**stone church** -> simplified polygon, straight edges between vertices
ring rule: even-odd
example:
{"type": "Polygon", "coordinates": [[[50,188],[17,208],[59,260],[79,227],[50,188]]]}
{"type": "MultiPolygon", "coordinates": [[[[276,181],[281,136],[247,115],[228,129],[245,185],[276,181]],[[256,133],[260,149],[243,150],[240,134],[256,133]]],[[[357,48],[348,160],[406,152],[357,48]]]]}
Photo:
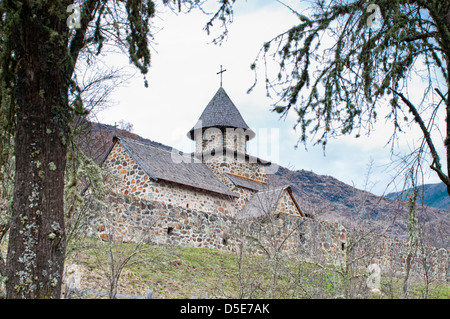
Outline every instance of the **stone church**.
{"type": "MultiPolygon", "coordinates": [[[[348,239],[347,229],[342,225],[321,220],[305,215],[293,195],[289,185],[275,187],[268,182],[267,172],[273,172],[272,162],[247,154],[247,145],[257,134],[248,126],[225,90],[221,86],[210,101],[191,130],[186,135],[195,142],[195,152],[187,154],[159,145],[142,142],[123,136],[115,136],[109,149],[101,164],[110,173],[106,181],[107,194],[106,205],[95,204],[90,208],[86,235],[99,237],[103,240],[141,241],[158,244],[209,248],[236,251],[242,242],[242,225],[256,225],[256,236],[264,236],[264,232],[275,230],[275,236],[266,237],[283,243],[282,249],[291,253],[300,254],[306,259],[322,259],[339,265],[346,259],[348,239]],[[267,216],[274,217],[267,223],[267,216]]],[[[367,262],[376,262],[385,269],[405,269],[405,261],[408,251],[408,242],[373,234],[353,248],[356,253],[368,243],[377,242],[377,250],[367,262]]],[[[449,254],[447,250],[432,247],[429,253],[434,262],[429,270],[438,280],[446,280],[449,254]]],[[[420,272],[420,263],[416,263],[414,271],[420,272]]]]}
{"type": "Polygon", "coordinates": [[[220,213],[233,218],[239,218],[272,212],[281,212],[296,216],[304,216],[288,185],[275,188],[267,184],[266,167],[272,164],[268,161],[247,154],[247,143],[255,136],[255,132],[249,128],[237,108],[224,89],[221,86],[206,107],[197,122],[186,135],[195,142],[195,153],[183,154],[175,150],[171,151],[121,136],[115,136],[112,145],[102,165],[114,172],[117,178],[109,187],[112,192],[138,199],[153,201],[207,213],[220,213]]]}

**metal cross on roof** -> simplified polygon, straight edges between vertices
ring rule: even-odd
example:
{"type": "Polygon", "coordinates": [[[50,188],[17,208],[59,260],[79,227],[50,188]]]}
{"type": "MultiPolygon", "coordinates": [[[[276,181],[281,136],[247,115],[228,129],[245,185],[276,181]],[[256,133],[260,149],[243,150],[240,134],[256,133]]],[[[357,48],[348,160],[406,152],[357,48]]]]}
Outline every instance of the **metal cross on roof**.
{"type": "Polygon", "coordinates": [[[217,74],[220,74],[220,87],[222,87],[222,75],[226,70],[227,72],[226,68],[224,71],[222,68],[222,64],[220,67],[221,71],[217,72],[217,74]]]}

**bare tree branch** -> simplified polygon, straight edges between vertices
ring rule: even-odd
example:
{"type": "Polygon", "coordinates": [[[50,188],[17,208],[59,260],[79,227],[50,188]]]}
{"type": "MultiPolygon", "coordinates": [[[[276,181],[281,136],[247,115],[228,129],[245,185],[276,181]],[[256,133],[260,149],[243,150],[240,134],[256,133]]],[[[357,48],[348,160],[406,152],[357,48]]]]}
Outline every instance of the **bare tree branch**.
{"type": "Polygon", "coordinates": [[[410,112],[413,114],[415,122],[419,125],[425,140],[430,150],[433,161],[430,168],[436,172],[441,180],[448,186],[450,186],[450,180],[448,176],[442,171],[442,167],[440,163],[440,158],[437,151],[431,138],[430,133],[427,128],[415,106],[401,93],[394,90],[394,89],[390,88],[391,91],[401,98],[401,99],[407,106],[410,112]]]}

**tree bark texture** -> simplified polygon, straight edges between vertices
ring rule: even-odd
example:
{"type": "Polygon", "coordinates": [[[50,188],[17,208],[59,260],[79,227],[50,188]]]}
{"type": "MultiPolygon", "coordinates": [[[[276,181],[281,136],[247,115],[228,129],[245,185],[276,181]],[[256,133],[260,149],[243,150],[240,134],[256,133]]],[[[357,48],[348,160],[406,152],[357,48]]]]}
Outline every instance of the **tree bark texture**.
{"type": "Polygon", "coordinates": [[[6,286],[7,298],[60,298],[61,284],[64,265],[65,246],[64,217],[64,177],[67,147],[68,129],[67,75],[63,64],[67,46],[59,35],[67,32],[66,20],[44,7],[36,7],[36,2],[23,1],[19,10],[21,24],[16,26],[12,35],[15,42],[15,53],[20,61],[17,73],[16,100],[18,108],[16,120],[15,153],[16,163],[13,211],[11,219],[6,271],[8,277],[6,286]]]}

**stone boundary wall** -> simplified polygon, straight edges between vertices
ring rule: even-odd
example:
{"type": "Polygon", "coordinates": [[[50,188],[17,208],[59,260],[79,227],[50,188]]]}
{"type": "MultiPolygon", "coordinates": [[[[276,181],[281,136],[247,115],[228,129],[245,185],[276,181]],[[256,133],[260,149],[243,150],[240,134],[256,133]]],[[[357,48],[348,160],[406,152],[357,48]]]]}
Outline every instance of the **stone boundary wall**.
{"type": "MultiPolygon", "coordinates": [[[[407,266],[407,257],[410,250],[408,242],[382,235],[348,229],[340,224],[289,215],[281,215],[277,218],[273,217],[264,223],[255,220],[247,228],[249,233],[270,248],[271,244],[263,238],[272,238],[272,243],[278,245],[276,241],[283,242],[284,250],[301,256],[306,260],[324,265],[329,264],[345,267],[346,261],[348,266],[355,267],[361,270],[367,269],[370,264],[377,264],[381,268],[381,276],[394,276],[400,278],[404,278],[407,266]]],[[[445,282],[449,280],[449,262],[450,254],[447,249],[429,246],[425,246],[415,252],[411,260],[410,277],[416,279],[427,280],[431,282],[445,282]]]]}
{"type": "Polygon", "coordinates": [[[86,235],[98,237],[104,240],[120,240],[126,242],[133,242],[142,241],[148,243],[162,244],[179,246],[213,248],[231,251],[235,251],[242,239],[245,232],[251,231],[253,236],[257,237],[268,245],[274,244],[266,242],[274,239],[273,234],[283,241],[283,249],[292,253],[301,253],[307,256],[316,256],[319,252],[327,256],[333,256],[340,259],[345,255],[345,228],[339,225],[280,213],[274,220],[261,222],[260,220],[254,220],[245,227],[228,214],[204,212],[194,210],[156,201],[151,201],[136,197],[111,194],[106,199],[107,206],[92,205],[88,218],[86,235]],[[273,222],[275,228],[271,227],[273,222]]]}
{"type": "MultiPolygon", "coordinates": [[[[400,240],[379,235],[370,235],[359,241],[351,251],[352,256],[347,256],[349,233],[344,226],[334,223],[283,214],[273,215],[271,220],[252,220],[245,225],[228,215],[220,213],[208,213],[135,197],[115,195],[109,195],[107,199],[107,207],[101,206],[92,207],[86,232],[87,236],[98,236],[104,240],[112,239],[111,236],[127,242],[143,241],[149,243],[190,247],[200,247],[236,251],[243,238],[253,237],[268,247],[281,243],[284,251],[300,255],[308,260],[341,265],[345,261],[345,257],[358,259],[358,254],[362,255],[357,265],[364,268],[373,262],[380,265],[383,273],[391,273],[404,274],[408,249],[408,244],[400,240]]],[[[423,278],[425,269],[432,281],[447,281],[449,258],[449,251],[443,248],[429,247],[425,249],[427,256],[426,270],[422,265],[419,253],[413,261],[411,274],[423,278]]],[[[260,248],[255,246],[255,251],[260,248]]]]}
{"type": "Polygon", "coordinates": [[[347,235],[345,228],[338,224],[315,220],[308,218],[281,213],[265,217],[240,220],[236,233],[237,237],[244,238],[250,238],[254,245],[261,247],[257,252],[261,253],[265,250],[274,253],[280,247],[289,254],[298,255],[307,260],[318,262],[325,264],[339,264],[344,261],[346,253],[345,248],[347,235]]]}
{"type": "MultiPolygon", "coordinates": [[[[410,273],[411,277],[423,279],[427,277],[429,281],[436,281],[445,282],[449,280],[449,262],[450,254],[448,249],[424,245],[418,245],[417,249],[410,250],[409,242],[391,237],[378,234],[372,234],[362,235],[359,232],[359,241],[355,248],[354,254],[362,256],[365,251],[367,255],[365,259],[367,264],[371,263],[375,263],[379,265],[383,274],[403,277],[406,273],[408,254],[411,254],[411,266],[410,273]]],[[[356,235],[358,238],[358,231],[356,235]]]]}
{"type": "Polygon", "coordinates": [[[346,254],[347,236],[347,230],[341,225],[325,221],[311,219],[311,218],[304,218],[304,223],[299,233],[300,238],[299,253],[304,255],[309,260],[317,259],[335,264],[339,264],[343,262],[346,254]]]}

